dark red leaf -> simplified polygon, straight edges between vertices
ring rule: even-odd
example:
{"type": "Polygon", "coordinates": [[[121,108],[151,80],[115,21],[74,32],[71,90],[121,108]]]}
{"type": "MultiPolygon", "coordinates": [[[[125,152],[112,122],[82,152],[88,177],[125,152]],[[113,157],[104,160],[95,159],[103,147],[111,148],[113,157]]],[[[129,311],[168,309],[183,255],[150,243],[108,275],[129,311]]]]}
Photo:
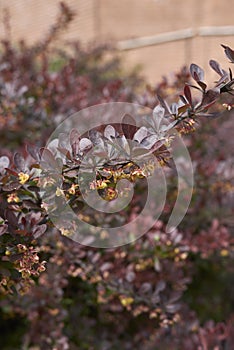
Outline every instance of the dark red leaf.
{"type": "Polygon", "coordinates": [[[134,118],[128,114],[125,114],[122,119],[122,123],[121,123],[123,134],[125,135],[126,139],[133,139],[133,137],[135,133],[137,130],[136,124],[134,118]]]}
{"type": "Polygon", "coordinates": [[[58,164],[54,156],[50,150],[46,148],[42,148],[41,150],[40,148],[41,156],[41,164],[46,166],[55,170],[58,170],[59,168],[58,164]]]}
{"type": "Polygon", "coordinates": [[[203,91],[205,91],[207,86],[204,82],[200,81],[198,81],[198,85],[202,88],[203,91]]]}
{"type": "Polygon", "coordinates": [[[165,100],[164,101],[160,95],[157,95],[157,97],[161,106],[165,109],[165,114],[170,115],[172,113],[170,109],[170,108],[165,100]]]}
{"type": "Polygon", "coordinates": [[[37,146],[31,145],[26,145],[26,149],[28,153],[29,153],[32,158],[39,162],[40,160],[40,150],[37,146]]]}
{"type": "Polygon", "coordinates": [[[79,143],[79,147],[82,152],[84,152],[92,148],[93,145],[91,141],[87,138],[82,138],[79,143]]]}
{"type": "Polygon", "coordinates": [[[47,225],[45,224],[44,224],[37,226],[33,231],[33,237],[36,239],[40,237],[40,236],[44,234],[47,228],[47,225]]]}
{"type": "Polygon", "coordinates": [[[192,105],[192,99],[191,90],[189,86],[187,85],[185,85],[184,88],[184,94],[186,98],[190,105],[191,107],[192,105]]]}
{"type": "Polygon", "coordinates": [[[7,168],[6,167],[6,171],[12,175],[17,177],[18,175],[19,174],[11,169],[7,168]]]}
{"type": "Polygon", "coordinates": [[[214,60],[210,60],[209,63],[210,67],[218,74],[222,77],[224,75],[225,71],[221,68],[219,63],[218,62],[214,60]]]}
{"type": "Polygon", "coordinates": [[[204,73],[203,69],[199,67],[199,66],[195,64],[191,64],[190,67],[190,72],[193,78],[196,82],[202,82],[204,79],[204,73]]]}
{"type": "Polygon", "coordinates": [[[72,129],[70,133],[70,137],[69,135],[70,140],[70,144],[72,148],[72,153],[74,157],[77,153],[78,155],[79,150],[79,146],[80,136],[77,130],[76,129],[72,129]]]}
{"type": "Polygon", "coordinates": [[[224,49],[224,51],[228,59],[230,59],[231,63],[234,63],[234,51],[229,47],[225,45],[221,44],[221,45],[224,49]]]}
{"type": "Polygon", "coordinates": [[[11,191],[18,190],[21,186],[21,185],[18,181],[14,181],[9,183],[8,183],[4,185],[3,185],[2,189],[5,191],[11,191]]]}
{"type": "Polygon", "coordinates": [[[23,172],[25,171],[26,167],[25,160],[21,154],[19,153],[15,153],[14,158],[14,162],[18,170],[22,171],[23,172]]]}
{"type": "Polygon", "coordinates": [[[220,95],[220,93],[218,89],[211,89],[204,93],[203,98],[201,102],[201,106],[204,108],[208,108],[216,102],[220,95]]]}
{"type": "Polygon", "coordinates": [[[12,210],[6,210],[5,213],[5,217],[9,224],[9,225],[14,226],[16,226],[17,228],[18,224],[18,220],[15,214],[12,210]]]}
{"type": "Polygon", "coordinates": [[[3,156],[1,157],[0,158],[0,171],[4,170],[5,169],[9,166],[10,161],[8,157],[7,156],[3,156]]]}
{"type": "Polygon", "coordinates": [[[72,158],[70,152],[65,148],[57,147],[59,148],[57,148],[59,152],[60,152],[64,155],[70,160],[72,160],[72,158]]]}
{"type": "Polygon", "coordinates": [[[30,209],[38,209],[38,205],[31,200],[23,200],[23,203],[22,204],[23,208],[30,209]]]}
{"type": "Polygon", "coordinates": [[[111,139],[116,137],[117,135],[117,133],[115,129],[112,125],[107,125],[104,131],[104,135],[107,139],[111,139]]]}
{"type": "Polygon", "coordinates": [[[0,225],[0,236],[4,234],[7,230],[8,229],[8,225],[7,224],[4,224],[0,225]]]}
{"type": "Polygon", "coordinates": [[[187,104],[188,101],[187,101],[183,95],[179,95],[181,101],[185,104],[187,104]]]}

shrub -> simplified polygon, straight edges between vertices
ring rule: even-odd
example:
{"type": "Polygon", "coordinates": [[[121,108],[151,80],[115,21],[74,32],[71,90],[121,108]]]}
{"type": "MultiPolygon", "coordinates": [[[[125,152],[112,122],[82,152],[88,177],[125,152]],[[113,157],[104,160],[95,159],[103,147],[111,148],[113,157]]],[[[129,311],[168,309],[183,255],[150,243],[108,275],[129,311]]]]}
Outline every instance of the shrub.
{"type": "MultiPolygon", "coordinates": [[[[96,47],[85,51],[77,44],[72,44],[73,53],[57,52],[56,61],[51,61],[56,52],[49,50],[49,46],[60,30],[61,16],[49,35],[42,43],[30,48],[21,43],[20,49],[15,49],[10,42],[5,42],[1,59],[1,111],[2,128],[1,135],[4,146],[0,160],[1,175],[0,244],[1,304],[3,318],[12,318],[24,324],[14,333],[20,332],[21,340],[14,346],[15,339],[5,339],[4,348],[73,349],[231,349],[234,343],[232,286],[233,278],[233,191],[232,126],[230,118],[232,114],[232,73],[224,71],[217,62],[211,60],[210,65],[221,77],[212,89],[205,84],[203,70],[195,64],[190,65],[190,73],[196,85],[192,84],[184,68],[171,85],[165,80],[154,88],[148,86],[144,93],[137,90],[140,79],[134,75],[122,76],[120,61],[114,57],[109,62],[103,57],[110,49],[106,47],[96,47]],[[58,166],[58,160],[51,150],[43,147],[49,133],[66,115],[91,105],[111,101],[137,102],[154,108],[154,123],[163,112],[169,121],[169,125],[185,136],[195,169],[195,184],[191,207],[179,228],[169,234],[166,230],[166,223],[176,196],[175,172],[165,145],[171,142],[171,135],[155,141],[153,124],[147,130],[139,129],[127,115],[118,123],[81,135],[74,129],[66,136],[67,148],[60,141],[58,149],[65,157],[62,172],[63,183],[61,189],[51,188],[56,193],[58,202],[61,194],[68,200],[72,208],[79,214],[83,205],[76,179],[82,160],[88,151],[96,145],[101,145],[104,153],[117,142],[124,148],[127,139],[135,139],[139,146],[153,153],[162,166],[168,167],[168,201],[161,217],[145,235],[133,243],[121,247],[104,250],[76,244],[68,238],[70,232],[66,228],[60,232],[51,222],[40,194],[41,180],[46,188],[53,184],[53,170],[58,166]],[[52,164],[50,176],[39,178],[43,161],[52,164]],[[173,90],[177,97],[171,101],[166,95],[173,90]],[[200,95],[194,95],[193,90],[199,90],[200,95]],[[155,93],[160,105],[156,105],[155,93]],[[56,62],[56,71],[51,63],[56,62]]],[[[90,191],[97,189],[104,200],[111,201],[118,195],[116,188],[119,179],[127,179],[135,183],[136,191],[134,202],[122,213],[127,221],[137,214],[146,185],[144,180],[153,170],[147,159],[147,152],[140,167],[131,159],[119,160],[119,153],[115,153],[108,164],[104,157],[95,181],[90,184],[90,191]]],[[[73,16],[66,6],[62,4],[63,14],[62,28],[73,16]]],[[[230,48],[223,45],[227,57],[233,64],[234,54],[230,48]]],[[[98,219],[86,208],[86,219],[96,224],[98,219]]],[[[117,219],[113,214],[111,224],[117,219]]]]}

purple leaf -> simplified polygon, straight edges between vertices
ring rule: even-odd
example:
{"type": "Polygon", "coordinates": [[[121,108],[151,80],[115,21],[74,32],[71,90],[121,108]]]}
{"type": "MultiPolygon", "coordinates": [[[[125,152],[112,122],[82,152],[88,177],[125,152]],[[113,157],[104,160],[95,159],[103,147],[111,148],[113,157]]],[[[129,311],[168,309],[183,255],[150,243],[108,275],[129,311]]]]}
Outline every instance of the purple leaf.
{"type": "Polygon", "coordinates": [[[157,97],[161,106],[165,109],[166,114],[169,115],[172,113],[170,109],[170,108],[165,100],[164,101],[160,95],[157,95],[157,97]]]}
{"type": "Polygon", "coordinates": [[[209,63],[210,67],[218,74],[219,74],[222,78],[225,73],[227,74],[221,67],[219,63],[218,62],[214,60],[210,60],[209,63]]]}
{"type": "Polygon", "coordinates": [[[201,103],[201,107],[206,108],[204,109],[208,108],[216,102],[220,95],[220,93],[218,89],[211,89],[204,93],[201,103]]]}
{"type": "Polygon", "coordinates": [[[102,264],[100,268],[101,272],[103,272],[111,269],[112,267],[113,269],[113,263],[109,262],[104,262],[106,263],[102,264]]]}
{"type": "Polygon", "coordinates": [[[3,156],[1,157],[0,158],[0,172],[1,172],[7,168],[9,166],[10,162],[9,158],[7,156],[3,156]]]}
{"type": "Polygon", "coordinates": [[[139,147],[135,147],[134,146],[132,155],[135,159],[135,157],[140,157],[144,156],[148,154],[148,150],[145,148],[139,147]]]}
{"type": "Polygon", "coordinates": [[[89,129],[88,136],[89,138],[93,144],[94,145],[96,145],[94,146],[101,144],[99,143],[103,143],[102,138],[102,137],[101,133],[96,130],[92,129],[90,131],[89,129]]]}
{"type": "Polygon", "coordinates": [[[114,127],[110,125],[107,125],[104,131],[104,135],[107,139],[111,140],[111,139],[116,137],[117,135],[117,133],[114,127]]]}
{"type": "Polygon", "coordinates": [[[15,152],[14,158],[14,162],[18,170],[22,171],[24,172],[26,168],[25,160],[21,154],[17,152],[16,154],[15,152]]]}
{"type": "Polygon", "coordinates": [[[191,64],[190,67],[190,72],[193,78],[196,82],[202,82],[204,79],[204,73],[203,69],[199,67],[199,66],[195,64],[191,64]]]}
{"type": "Polygon", "coordinates": [[[36,146],[27,144],[26,147],[26,149],[30,156],[35,160],[39,162],[40,160],[40,149],[36,146]]]}
{"type": "Polygon", "coordinates": [[[30,214],[30,219],[31,225],[34,225],[38,223],[41,219],[41,213],[39,212],[35,212],[30,214]]]}
{"type": "Polygon", "coordinates": [[[201,87],[203,91],[205,91],[207,86],[204,82],[200,81],[198,81],[199,86],[201,87]]]}
{"type": "Polygon", "coordinates": [[[30,209],[38,209],[38,205],[31,200],[23,200],[23,203],[22,204],[23,208],[30,209]]]}
{"type": "Polygon", "coordinates": [[[69,140],[70,138],[70,144],[72,149],[72,153],[74,157],[77,153],[78,155],[79,150],[79,146],[80,138],[78,131],[76,129],[72,129],[70,133],[69,140]]]}
{"type": "Polygon", "coordinates": [[[18,220],[15,214],[12,210],[6,210],[5,213],[5,217],[9,224],[9,225],[17,227],[18,225],[18,220]]]}
{"type": "Polygon", "coordinates": [[[81,152],[87,151],[87,150],[91,149],[93,145],[91,141],[87,138],[82,138],[79,143],[79,147],[81,152]]]}
{"type": "Polygon", "coordinates": [[[157,285],[155,291],[156,295],[157,294],[161,292],[166,288],[166,284],[165,281],[161,280],[160,280],[157,285]]]}
{"type": "Polygon", "coordinates": [[[47,225],[45,224],[41,224],[43,225],[36,226],[36,227],[33,231],[33,235],[35,239],[39,238],[40,236],[44,234],[47,228],[47,225]]]}
{"type": "Polygon", "coordinates": [[[166,307],[167,312],[172,313],[176,313],[180,308],[181,307],[180,304],[167,304],[166,307]]]}
{"type": "Polygon", "coordinates": [[[186,98],[190,105],[191,107],[192,105],[192,99],[191,90],[189,86],[187,85],[185,85],[184,88],[184,94],[186,98]]]}
{"type": "Polygon", "coordinates": [[[187,104],[188,101],[187,101],[183,95],[179,95],[181,101],[185,104],[187,104]]]}
{"type": "Polygon", "coordinates": [[[21,184],[17,181],[12,181],[14,182],[7,183],[4,185],[3,185],[2,189],[5,191],[11,191],[18,190],[21,186],[21,184]]]}
{"type": "Polygon", "coordinates": [[[221,45],[224,49],[224,51],[227,57],[231,62],[232,63],[234,63],[234,51],[229,47],[225,45],[221,44],[221,45]]]}
{"type": "Polygon", "coordinates": [[[46,148],[42,148],[40,149],[41,155],[41,161],[43,165],[49,166],[50,169],[54,169],[58,170],[59,168],[58,164],[54,156],[50,150],[46,148]]]}
{"type": "Polygon", "coordinates": [[[154,134],[152,135],[151,135],[144,139],[141,144],[147,149],[149,150],[149,149],[153,148],[154,145],[159,141],[158,136],[159,135],[154,134]]]}
{"type": "Polygon", "coordinates": [[[189,109],[190,105],[188,104],[186,104],[178,108],[178,114],[183,114],[184,113],[189,109]]]}
{"type": "Polygon", "coordinates": [[[73,160],[72,159],[70,152],[65,148],[57,147],[59,148],[57,148],[59,152],[66,156],[69,160],[73,160]]]}
{"type": "Polygon", "coordinates": [[[7,233],[8,225],[7,224],[4,224],[0,225],[0,236],[4,234],[6,231],[7,233]]]}
{"type": "Polygon", "coordinates": [[[140,293],[142,294],[146,294],[152,291],[152,285],[150,283],[146,282],[142,284],[139,290],[140,293]]]}
{"type": "Polygon", "coordinates": [[[134,135],[133,139],[139,143],[141,143],[144,138],[145,140],[146,136],[147,138],[148,132],[147,128],[143,126],[144,127],[142,127],[136,131],[136,133],[134,135]]]}
{"type": "Polygon", "coordinates": [[[87,245],[88,246],[94,242],[95,238],[93,236],[89,235],[90,236],[86,236],[80,243],[83,245],[87,245]]]}
{"type": "Polygon", "coordinates": [[[12,175],[16,177],[18,176],[18,173],[17,172],[12,170],[13,169],[6,168],[6,171],[12,175]]]}
{"type": "Polygon", "coordinates": [[[177,115],[178,113],[178,104],[174,102],[175,103],[172,103],[171,107],[171,111],[173,115],[177,115]]]}
{"type": "Polygon", "coordinates": [[[137,130],[136,124],[134,118],[128,114],[125,114],[122,119],[122,124],[121,122],[122,130],[127,140],[128,139],[133,139],[133,137],[134,135],[137,130]]]}
{"type": "Polygon", "coordinates": [[[59,133],[58,138],[58,147],[63,148],[67,148],[69,145],[68,138],[69,140],[67,133],[59,133]]]}

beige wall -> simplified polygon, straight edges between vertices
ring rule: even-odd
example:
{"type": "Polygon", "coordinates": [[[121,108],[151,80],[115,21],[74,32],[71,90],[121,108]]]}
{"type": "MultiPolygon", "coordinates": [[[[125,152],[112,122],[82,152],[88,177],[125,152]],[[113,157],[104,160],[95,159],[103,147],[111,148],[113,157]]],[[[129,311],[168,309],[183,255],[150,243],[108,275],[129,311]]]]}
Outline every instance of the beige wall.
{"type": "MultiPolygon", "coordinates": [[[[112,39],[116,43],[120,42],[126,46],[126,40],[145,37],[156,38],[156,43],[150,46],[140,45],[130,50],[124,50],[123,54],[125,66],[140,64],[143,68],[143,72],[152,83],[158,80],[162,75],[166,75],[187,63],[195,62],[208,69],[208,58],[213,58],[224,62],[224,68],[228,66],[219,43],[224,43],[234,47],[234,1],[226,0],[65,0],[77,13],[77,17],[70,26],[68,31],[63,37],[69,39],[78,39],[85,43],[94,40],[104,41],[112,39]],[[191,38],[162,43],[158,43],[157,36],[165,33],[188,29],[194,30],[191,38]],[[209,26],[211,35],[204,34],[201,29],[209,26]],[[219,34],[220,28],[230,35],[219,34]]],[[[40,39],[47,32],[57,13],[59,0],[0,0],[0,15],[2,19],[3,8],[8,8],[11,14],[12,36],[16,40],[23,37],[30,43],[40,39]]],[[[1,19],[0,24],[0,37],[3,37],[4,33],[1,19]]],[[[207,77],[212,81],[216,76],[210,73],[207,77]]]]}

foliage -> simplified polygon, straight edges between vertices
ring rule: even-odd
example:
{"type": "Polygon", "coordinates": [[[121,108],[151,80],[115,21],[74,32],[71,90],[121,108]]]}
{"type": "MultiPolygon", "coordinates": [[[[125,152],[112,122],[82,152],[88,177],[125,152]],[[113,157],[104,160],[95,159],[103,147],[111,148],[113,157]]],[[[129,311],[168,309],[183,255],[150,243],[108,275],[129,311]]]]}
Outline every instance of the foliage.
{"type": "Polygon", "coordinates": [[[1,135],[2,145],[13,150],[27,141],[42,146],[54,128],[58,124],[69,115],[91,105],[113,101],[132,101],[136,85],[140,83],[140,79],[131,72],[127,75],[122,74],[120,60],[113,47],[107,44],[99,45],[93,44],[86,48],[82,47],[79,42],[65,42],[61,48],[53,45],[60,32],[66,29],[73,17],[71,10],[66,5],[62,5],[57,20],[45,38],[30,48],[23,40],[17,46],[7,39],[3,41],[1,46],[0,69],[1,73],[0,82],[0,91],[1,135]]]}
{"type": "MultiPolygon", "coordinates": [[[[192,84],[184,68],[171,85],[165,80],[154,88],[149,86],[142,92],[136,91],[140,80],[138,76],[121,74],[120,61],[114,57],[107,61],[104,54],[112,52],[108,47],[95,47],[84,51],[77,43],[70,45],[73,52],[50,50],[50,45],[72,18],[70,10],[62,4],[62,13],[44,42],[29,48],[23,42],[17,50],[9,41],[5,41],[0,59],[1,133],[3,148],[0,160],[0,219],[0,270],[1,280],[0,284],[3,325],[18,319],[20,325],[15,332],[19,339],[17,345],[10,334],[3,345],[3,349],[129,349],[205,349],[212,350],[231,349],[234,344],[233,303],[233,258],[234,252],[233,223],[233,126],[231,122],[233,101],[232,94],[233,79],[231,70],[226,73],[214,59],[209,62],[220,78],[213,88],[208,88],[201,68],[194,64],[190,65],[190,73],[196,85],[192,84]],[[95,162],[96,180],[90,184],[90,191],[98,189],[101,197],[111,202],[118,194],[116,187],[119,179],[127,179],[137,184],[135,202],[123,215],[129,220],[136,215],[142,195],[146,189],[145,178],[151,175],[155,165],[149,164],[147,156],[153,153],[162,165],[168,167],[168,203],[161,217],[146,235],[129,245],[114,249],[98,249],[76,244],[68,238],[70,232],[65,228],[60,232],[54,227],[47,214],[40,193],[41,160],[50,164],[54,170],[58,165],[57,155],[43,146],[50,132],[66,115],[91,105],[111,101],[137,102],[154,108],[154,114],[147,129],[137,128],[127,115],[118,125],[110,125],[80,136],[74,128],[65,139],[58,139],[58,151],[65,156],[62,173],[63,183],[60,189],[53,189],[53,174],[48,178],[42,178],[45,187],[49,185],[59,198],[62,194],[79,215],[82,203],[76,177],[86,153],[92,149],[96,158],[101,155],[100,163],[95,162]],[[175,172],[165,145],[170,143],[170,138],[166,132],[158,140],[157,121],[162,114],[168,118],[169,126],[185,136],[195,169],[195,183],[192,204],[182,224],[170,234],[166,233],[165,224],[176,196],[175,172]],[[55,72],[51,61],[55,54],[58,63],[55,72]],[[138,146],[132,149],[127,139],[132,139],[138,146]],[[135,164],[139,154],[142,160],[141,166],[135,164]],[[159,105],[155,98],[157,92],[159,105]]],[[[227,58],[234,63],[233,51],[227,46],[223,45],[227,58]]],[[[86,218],[95,223],[98,219],[86,210],[86,218]]]]}

